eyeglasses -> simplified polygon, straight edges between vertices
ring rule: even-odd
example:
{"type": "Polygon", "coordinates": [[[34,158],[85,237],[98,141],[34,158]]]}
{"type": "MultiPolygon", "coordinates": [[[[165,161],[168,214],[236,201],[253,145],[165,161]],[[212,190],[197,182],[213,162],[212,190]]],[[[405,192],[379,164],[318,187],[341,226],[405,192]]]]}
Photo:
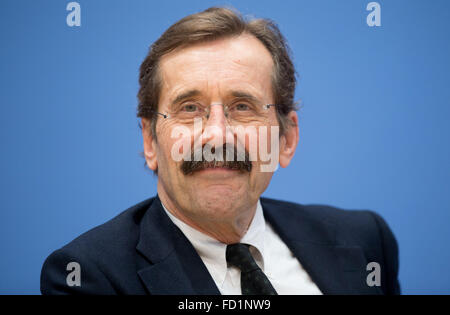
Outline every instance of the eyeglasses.
{"type": "Polygon", "coordinates": [[[255,124],[263,124],[268,122],[269,118],[269,109],[277,104],[263,104],[253,101],[247,101],[237,100],[227,104],[212,104],[208,106],[200,102],[194,101],[183,102],[183,103],[175,106],[170,112],[164,113],[153,111],[154,113],[159,115],[166,119],[172,119],[178,123],[188,125],[193,124],[196,119],[208,120],[210,116],[212,106],[222,106],[223,108],[224,114],[229,124],[234,125],[240,124],[244,125],[255,124]]]}

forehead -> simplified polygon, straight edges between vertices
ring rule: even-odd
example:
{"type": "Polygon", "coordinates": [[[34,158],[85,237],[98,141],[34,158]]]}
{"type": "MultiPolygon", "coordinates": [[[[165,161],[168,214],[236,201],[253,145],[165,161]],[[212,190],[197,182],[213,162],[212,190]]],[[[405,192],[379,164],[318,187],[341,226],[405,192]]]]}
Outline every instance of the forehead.
{"type": "Polygon", "coordinates": [[[160,95],[160,104],[168,103],[181,94],[190,90],[199,90],[201,95],[214,101],[230,95],[235,91],[243,91],[263,100],[268,101],[272,99],[272,80],[273,62],[270,53],[258,39],[251,35],[245,34],[236,37],[232,37],[194,45],[177,50],[164,56],[160,62],[160,70],[162,77],[162,87],[160,95]]]}

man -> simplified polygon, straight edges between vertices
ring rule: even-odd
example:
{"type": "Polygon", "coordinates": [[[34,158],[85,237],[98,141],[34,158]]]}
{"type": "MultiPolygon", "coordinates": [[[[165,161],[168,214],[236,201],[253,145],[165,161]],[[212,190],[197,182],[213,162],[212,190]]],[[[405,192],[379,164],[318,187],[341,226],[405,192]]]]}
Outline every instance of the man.
{"type": "Polygon", "coordinates": [[[152,46],[141,67],[138,115],[141,119],[146,165],[158,175],[157,196],[132,207],[110,221],[84,234],[48,257],[44,264],[41,277],[42,294],[375,294],[398,294],[398,252],[395,238],[382,218],[370,211],[345,211],[326,206],[306,206],[259,197],[267,188],[277,165],[288,167],[298,143],[298,120],[294,105],[295,72],[284,38],[272,22],[261,19],[247,21],[234,11],[222,8],[211,8],[203,12],[186,17],[169,28],[152,46]],[[71,268],[70,262],[78,266],[78,276],[71,268]]]}

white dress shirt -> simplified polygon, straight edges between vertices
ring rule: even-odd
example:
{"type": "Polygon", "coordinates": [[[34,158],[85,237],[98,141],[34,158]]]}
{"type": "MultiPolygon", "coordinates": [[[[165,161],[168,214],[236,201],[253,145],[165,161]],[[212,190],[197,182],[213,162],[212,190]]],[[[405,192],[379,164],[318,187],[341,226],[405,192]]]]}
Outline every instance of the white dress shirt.
{"type": "MultiPolygon", "coordinates": [[[[298,260],[266,221],[263,214],[262,207],[258,199],[257,208],[253,219],[248,230],[239,243],[249,244],[251,253],[258,265],[266,275],[278,294],[297,294],[318,295],[323,294],[311,279],[298,260]]],[[[226,249],[227,245],[199,231],[188,225],[170,213],[163,205],[165,211],[173,222],[184,234],[196,250],[208,270],[220,292],[225,295],[241,295],[240,274],[240,270],[233,266],[227,266],[226,257],[226,249]]]]}

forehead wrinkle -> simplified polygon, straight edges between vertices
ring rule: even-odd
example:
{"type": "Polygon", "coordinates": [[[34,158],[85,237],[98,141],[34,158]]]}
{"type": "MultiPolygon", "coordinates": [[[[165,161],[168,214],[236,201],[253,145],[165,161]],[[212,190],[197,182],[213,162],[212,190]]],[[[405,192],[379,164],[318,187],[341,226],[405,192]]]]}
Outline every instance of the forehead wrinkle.
{"type": "Polygon", "coordinates": [[[226,89],[241,90],[239,84],[249,85],[249,89],[245,88],[241,92],[252,92],[253,96],[263,99],[272,97],[272,81],[273,61],[271,55],[259,41],[251,36],[241,36],[236,38],[190,46],[162,57],[160,65],[163,75],[164,86],[166,91],[166,100],[170,100],[172,95],[179,91],[190,88],[199,91],[202,97],[207,97],[216,102],[221,97],[229,97],[229,91],[222,91],[226,89]],[[252,41],[249,51],[241,50],[238,54],[234,53],[235,47],[244,39],[252,41]],[[257,61],[252,57],[256,48],[260,52],[264,51],[257,61]],[[226,82],[230,82],[234,86],[227,86],[226,82]],[[242,82],[235,85],[238,80],[242,82]]]}

